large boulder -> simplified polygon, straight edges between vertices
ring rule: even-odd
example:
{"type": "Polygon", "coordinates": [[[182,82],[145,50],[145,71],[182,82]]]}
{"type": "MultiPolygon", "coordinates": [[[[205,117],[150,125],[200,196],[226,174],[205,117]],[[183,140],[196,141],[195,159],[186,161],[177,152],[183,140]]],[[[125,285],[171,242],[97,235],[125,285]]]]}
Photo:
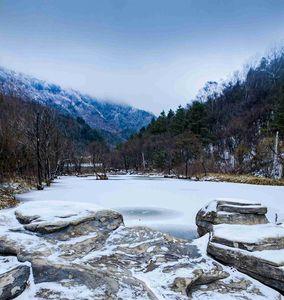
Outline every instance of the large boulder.
{"type": "Polygon", "coordinates": [[[109,210],[105,210],[99,207],[90,204],[61,202],[59,201],[50,203],[45,201],[32,203],[28,202],[20,206],[15,212],[16,217],[19,222],[23,224],[26,230],[43,234],[48,234],[57,239],[66,240],[71,236],[76,237],[88,234],[88,233],[102,231],[109,232],[117,228],[123,224],[123,220],[122,215],[117,212],[109,210]]]}
{"type": "Polygon", "coordinates": [[[198,212],[196,218],[196,222],[198,233],[201,236],[209,232],[213,232],[213,226],[219,224],[244,224],[248,225],[259,224],[264,224],[269,223],[265,215],[267,212],[267,208],[258,203],[248,203],[232,201],[225,200],[221,199],[217,200],[212,201],[198,212]]]}
{"type": "Polygon", "coordinates": [[[13,299],[20,295],[25,289],[28,283],[29,278],[30,274],[30,267],[26,265],[17,263],[13,258],[2,258],[0,261],[1,265],[0,272],[1,270],[0,277],[0,299],[3,300],[13,299]]]}

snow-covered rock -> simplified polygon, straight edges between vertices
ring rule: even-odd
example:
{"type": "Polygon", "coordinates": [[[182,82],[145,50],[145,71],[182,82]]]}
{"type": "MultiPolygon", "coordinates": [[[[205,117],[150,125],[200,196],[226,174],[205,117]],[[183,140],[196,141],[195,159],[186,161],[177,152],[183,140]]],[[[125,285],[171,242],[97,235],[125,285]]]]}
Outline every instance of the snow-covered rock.
{"type": "Polygon", "coordinates": [[[206,232],[211,232],[210,238],[206,252],[218,260],[235,267],[239,270],[284,293],[284,227],[276,224],[268,223],[265,214],[267,209],[259,204],[219,201],[211,201],[206,207],[198,212],[197,219],[198,230],[201,235],[206,232]]]}
{"type": "MultiPolygon", "coordinates": [[[[274,288],[280,290],[283,294],[284,290],[284,249],[277,249],[281,245],[277,245],[276,249],[271,250],[271,246],[268,242],[268,247],[262,246],[265,249],[261,251],[251,251],[255,248],[252,245],[250,249],[247,244],[244,248],[249,248],[250,251],[243,249],[242,243],[238,243],[238,238],[231,246],[227,246],[228,242],[225,240],[217,243],[213,233],[213,237],[208,245],[207,252],[218,260],[235,267],[239,270],[274,288]],[[266,248],[270,249],[266,250],[266,248]]],[[[252,244],[254,245],[260,243],[256,239],[252,244]]],[[[269,240],[269,236],[267,236],[265,240],[269,240]]],[[[233,225],[227,225],[228,228],[233,225]]]]}
{"type": "Polygon", "coordinates": [[[73,237],[78,236],[85,235],[91,232],[97,231],[98,229],[108,231],[116,229],[123,224],[123,220],[121,214],[111,210],[104,210],[100,207],[95,205],[78,203],[53,202],[51,206],[49,202],[27,202],[15,211],[16,217],[20,223],[25,224],[24,227],[26,230],[45,234],[52,234],[60,239],[68,239],[69,235],[73,237]]]}
{"type": "Polygon", "coordinates": [[[265,215],[267,212],[267,208],[257,203],[246,203],[233,201],[229,201],[224,199],[218,199],[213,201],[212,201],[198,212],[196,216],[196,224],[198,228],[198,232],[200,236],[201,236],[209,232],[213,231],[213,226],[219,224],[244,224],[249,225],[258,224],[262,224],[269,223],[265,215]]]}
{"type": "Polygon", "coordinates": [[[166,234],[143,227],[125,227],[118,213],[81,203],[77,205],[69,202],[61,203],[54,201],[48,205],[48,203],[30,201],[15,209],[0,211],[0,254],[7,254],[7,244],[19,261],[31,263],[33,279],[30,285],[22,294],[19,299],[149,299],[199,299],[279,299],[279,293],[229,267],[223,266],[206,255],[205,251],[208,241],[208,235],[192,242],[175,238],[166,234]],[[56,228],[55,232],[32,231],[25,226],[32,224],[48,224],[48,228],[56,228]],[[57,226],[62,220],[69,225],[57,226]],[[18,220],[27,222],[29,224],[21,224],[18,220]],[[111,222],[111,215],[116,219],[111,222]]]}
{"type": "Polygon", "coordinates": [[[243,225],[231,225],[229,226],[225,224],[219,225],[214,226],[211,242],[217,243],[221,243],[231,247],[235,247],[249,251],[256,251],[282,249],[284,248],[284,227],[269,223],[268,224],[250,225],[251,226],[243,225]]]}
{"type": "Polygon", "coordinates": [[[0,299],[3,300],[13,299],[21,294],[25,289],[28,283],[30,275],[30,269],[27,265],[19,263],[15,258],[11,257],[0,257],[0,299]]]}

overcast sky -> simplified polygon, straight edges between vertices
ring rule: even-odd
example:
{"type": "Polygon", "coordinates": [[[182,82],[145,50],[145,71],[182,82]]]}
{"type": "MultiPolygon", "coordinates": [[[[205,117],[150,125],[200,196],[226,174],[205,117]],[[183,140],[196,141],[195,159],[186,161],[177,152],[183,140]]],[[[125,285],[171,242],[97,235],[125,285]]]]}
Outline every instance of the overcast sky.
{"type": "Polygon", "coordinates": [[[269,48],[284,41],[284,0],[123,0],[0,0],[0,65],[60,84],[64,87],[73,88],[97,97],[122,102],[157,113],[164,109],[175,108],[180,104],[184,105],[190,101],[207,80],[217,80],[224,79],[252,58],[265,52],[269,48]]]}

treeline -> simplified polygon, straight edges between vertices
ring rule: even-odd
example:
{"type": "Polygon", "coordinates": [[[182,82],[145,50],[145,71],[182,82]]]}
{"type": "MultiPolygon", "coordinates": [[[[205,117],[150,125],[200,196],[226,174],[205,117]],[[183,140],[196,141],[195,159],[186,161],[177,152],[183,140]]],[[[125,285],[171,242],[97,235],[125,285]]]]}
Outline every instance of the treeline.
{"type": "Polygon", "coordinates": [[[265,176],[281,177],[283,159],[282,152],[284,132],[284,50],[280,49],[261,59],[255,67],[250,67],[245,75],[236,75],[228,82],[221,84],[214,82],[208,82],[192,103],[185,107],[180,107],[175,111],[170,110],[167,114],[163,111],[157,119],[152,121],[146,128],[142,128],[139,133],[133,135],[129,141],[119,146],[116,151],[117,158],[116,163],[118,168],[145,170],[155,169],[170,173],[184,174],[186,177],[198,174],[212,172],[231,173],[251,173],[265,176]]]}
{"type": "Polygon", "coordinates": [[[19,177],[32,182],[36,182],[38,189],[42,189],[44,183],[49,185],[53,178],[64,171],[64,167],[73,166],[73,169],[80,171],[80,167],[84,159],[94,155],[91,151],[100,145],[100,147],[105,147],[105,143],[99,133],[86,124],[84,120],[80,118],[75,119],[69,116],[60,114],[59,112],[39,104],[0,93],[0,182],[19,177]]]}

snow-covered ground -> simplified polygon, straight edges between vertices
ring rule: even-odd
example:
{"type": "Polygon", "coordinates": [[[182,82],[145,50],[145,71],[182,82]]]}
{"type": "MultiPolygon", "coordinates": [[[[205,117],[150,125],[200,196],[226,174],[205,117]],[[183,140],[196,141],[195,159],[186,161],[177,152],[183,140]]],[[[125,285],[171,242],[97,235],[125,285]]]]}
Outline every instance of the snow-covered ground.
{"type": "Polygon", "coordinates": [[[242,184],[214,182],[199,182],[183,180],[169,179],[157,177],[131,176],[110,176],[109,180],[105,181],[95,180],[95,177],[62,177],[55,182],[50,188],[46,188],[42,191],[32,191],[18,196],[18,199],[23,200],[69,201],[78,203],[83,202],[87,202],[107,208],[111,208],[120,211],[124,217],[125,224],[130,226],[137,225],[144,225],[170,233],[182,237],[194,237],[196,233],[195,218],[197,211],[210,201],[217,198],[234,198],[240,201],[247,201],[258,202],[268,207],[268,218],[274,223],[276,212],[278,216],[278,221],[284,221],[284,187],[278,186],[266,186],[242,184]]]}

